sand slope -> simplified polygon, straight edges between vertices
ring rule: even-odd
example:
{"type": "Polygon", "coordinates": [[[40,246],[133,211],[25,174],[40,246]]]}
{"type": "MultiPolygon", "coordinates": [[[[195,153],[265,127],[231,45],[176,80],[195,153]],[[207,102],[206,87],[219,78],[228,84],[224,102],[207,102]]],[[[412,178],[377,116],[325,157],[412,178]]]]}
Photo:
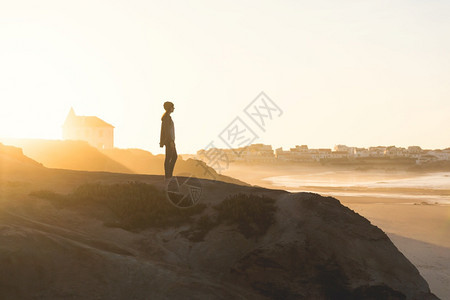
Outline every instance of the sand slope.
{"type": "MultiPolygon", "coordinates": [[[[0,294],[3,298],[42,299],[72,298],[77,299],[167,299],[180,298],[211,299],[249,298],[253,299],[302,298],[326,299],[334,295],[343,299],[350,297],[367,298],[375,296],[401,300],[404,294],[409,299],[433,299],[426,283],[415,268],[397,249],[383,232],[355,213],[339,204],[337,200],[316,195],[253,188],[203,180],[204,203],[211,205],[221,202],[226,195],[240,192],[264,194],[277,200],[276,222],[261,239],[246,238],[232,225],[221,225],[207,234],[204,241],[192,242],[180,233],[190,226],[174,227],[133,232],[104,226],[101,220],[91,217],[89,207],[78,209],[57,208],[45,200],[17,195],[12,199],[2,199],[0,215],[0,260],[2,267],[0,282],[0,294]]],[[[160,177],[141,177],[147,182],[157,185],[163,181],[160,177]]],[[[109,174],[104,174],[104,181],[108,180],[109,174]]]]}
{"type": "MultiPolygon", "coordinates": [[[[256,299],[437,299],[430,292],[428,285],[415,268],[380,229],[333,198],[310,193],[293,193],[201,179],[202,191],[201,204],[207,207],[187,222],[169,226],[131,231],[106,226],[108,208],[86,202],[77,206],[61,206],[47,200],[30,196],[31,190],[48,189],[61,193],[68,193],[80,184],[95,182],[106,184],[135,181],[149,184],[164,190],[163,176],[158,176],[55,170],[37,167],[26,169],[1,168],[0,203],[0,298],[7,299],[256,299]],[[204,216],[213,217],[217,214],[215,207],[227,197],[239,193],[262,195],[274,199],[273,222],[263,236],[246,236],[236,223],[223,222],[214,227],[201,240],[192,240],[185,233],[195,230],[195,222],[204,216]]],[[[260,214],[257,209],[250,214],[260,214]]]]}

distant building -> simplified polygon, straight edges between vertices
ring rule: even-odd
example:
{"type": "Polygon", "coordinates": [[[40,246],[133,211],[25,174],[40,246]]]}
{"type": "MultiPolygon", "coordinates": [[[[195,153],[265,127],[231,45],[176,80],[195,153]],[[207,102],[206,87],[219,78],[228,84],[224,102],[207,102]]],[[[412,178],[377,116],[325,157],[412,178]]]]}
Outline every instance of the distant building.
{"type": "MultiPolygon", "coordinates": [[[[319,148],[321,149],[317,149],[317,151],[316,155],[314,155],[316,161],[319,161],[323,159],[327,159],[331,158],[332,150],[327,148],[319,148]]],[[[313,150],[312,148],[311,150],[313,150]]]]}
{"type": "Polygon", "coordinates": [[[336,145],[333,150],[327,148],[311,149],[306,145],[297,145],[293,148],[284,151],[282,147],[276,148],[274,152],[271,145],[257,144],[251,145],[235,149],[221,149],[211,148],[207,150],[201,150],[197,151],[197,158],[203,160],[207,159],[209,164],[212,160],[225,161],[228,163],[240,161],[245,162],[318,162],[323,161],[327,162],[348,160],[369,159],[375,157],[381,159],[394,159],[401,158],[416,159],[416,163],[419,164],[436,161],[450,160],[450,148],[443,150],[423,150],[418,146],[410,146],[407,148],[391,146],[380,146],[367,148],[351,147],[344,145],[336,145]]]}
{"type": "Polygon", "coordinates": [[[418,159],[421,155],[423,152],[423,150],[418,146],[409,146],[407,149],[407,153],[408,157],[418,159]]]}
{"type": "Polygon", "coordinates": [[[369,150],[365,148],[352,147],[352,151],[351,155],[354,157],[358,158],[365,157],[369,157],[370,155],[369,150]]]}
{"type": "Polygon", "coordinates": [[[293,152],[301,152],[305,153],[309,152],[308,146],[306,145],[300,145],[302,146],[296,145],[295,148],[290,148],[290,151],[293,152]]]}
{"type": "Polygon", "coordinates": [[[334,151],[341,152],[349,152],[349,153],[351,152],[351,148],[345,145],[335,145],[334,147],[334,151]]]}
{"type": "Polygon", "coordinates": [[[81,140],[86,141],[93,146],[100,149],[110,149],[114,147],[114,127],[97,117],[93,116],[77,116],[72,107],[63,125],[63,139],[68,140],[81,140]]]}
{"type": "Polygon", "coordinates": [[[372,157],[383,157],[385,153],[386,149],[386,147],[382,146],[378,146],[376,147],[369,147],[369,156],[372,157]]]}
{"type": "Polygon", "coordinates": [[[384,152],[384,156],[392,158],[401,157],[406,153],[406,149],[402,148],[400,148],[393,146],[387,146],[384,152]]]}
{"type": "Polygon", "coordinates": [[[330,158],[335,159],[339,159],[348,158],[348,152],[346,151],[333,151],[332,153],[331,151],[331,155],[330,158]]]}
{"type": "Polygon", "coordinates": [[[409,146],[407,150],[410,154],[419,154],[423,151],[420,146],[409,146]]]}
{"type": "Polygon", "coordinates": [[[439,159],[435,155],[429,154],[422,154],[424,155],[420,155],[418,159],[416,160],[416,164],[418,164],[419,165],[428,163],[438,161],[439,159]]]}
{"type": "Polygon", "coordinates": [[[425,154],[434,156],[438,159],[436,160],[449,160],[450,158],[450,153],[444,150],[445,151],[441,150],[438,149],[438,150],[429,151],[425,154]]]}
{"type": "Polygon", "coordinates": [[[314,155],[310,153],[310,151],[306,145],[301,145],[303,146],[297,146],[294,148],[290,148],[290,150],[289,151],[285,151],[281,148],[277,148],[275,151],[276,156],[277,160],[282,161],[294,161],[303,162],[312,161],[314,160],[313,156],[314,155]]]}
{"type": "Polygon", "coordinates": [[[236,160],[239,160],[249,162],[272,162],[276,159],[275,158],[274,152],[271,145],[257,144],[252,144],[250,145],[245,147],[238,150],[240,154],[241,155],[237,156],[236,160]]]}
{"type": "Polygon", "coordinates": [[[227,164],[231,162],[247,162],[251,163],[274,162],[275,158],[274,152],[271,145],[257,144],[252,144],[247,146],[233,149],[229,148],[225,149],[216,148],[202,149],[197,151],[195,158],[204,161],[208,164],[215,164],[220,163],[227,164]]]}

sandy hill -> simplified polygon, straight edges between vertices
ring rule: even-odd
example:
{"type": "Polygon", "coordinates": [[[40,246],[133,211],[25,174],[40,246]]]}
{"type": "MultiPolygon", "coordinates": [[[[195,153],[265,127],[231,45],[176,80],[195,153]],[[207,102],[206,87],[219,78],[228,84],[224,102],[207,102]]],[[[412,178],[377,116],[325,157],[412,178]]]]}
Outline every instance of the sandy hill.
{"type": "Polygon", "coordinates": [[[13,170],[35,168],[43,168],[42,164],[35,161],[24,155],[22,150],[23,149],[11,146],[6,146],[0,143],[0,172],[12,171],[13,170]]]}
{"type": "Polygon", "coordinates": [[[28,172],[3,171],[1,181],[17,184],[0,185],[0,299],[265,299],[436,299],[417,270],[398,250],[381,230],[333,198],[309,193],[293,193],[201,179],[202,201],[192,208],[180,209],[172,205],[166,197],[163,176],[75,171],[30,167],[28,172]]]}
{"type": "Polygon", "coordinates": [[[10,139],[1,141],[5,144],[11,145],[22,148],[25,155],[41,163],[46,167],[53,168],[92,171],[104,171],[126,173],[134,173],[124,166],[104,155],[97,149],[91,146],[87,142],[81,141],[44,140],[38,139],[10,139]]]}
{"type": "MultiPolygon", "coordinates": [[[[135,173],[142,174],[151,174],[164,175],[164,155],[154,155],[147,151],[139,149],[120,149],[117,148],[113,149],[101,150],[108,157],[120,163],[135,173]]],[[[185,161],[182,156],[179,156],[176,163],[174,171],[174,175],[192,175],[200,178],[218,180],[225,182],[246,185],[246,183],[235,178],[219,174],[211,167],[207,166],[205,162],[189,158],[185,161]]]]}
{"type": "MultiPolygon", "coordinates": [[[[87,142],[81,141],[47,140],[35,139],[3,139],[2,141],[6,144],[22,148],[25,155],[41,163],[46,167],[51,168],[90,171],[98,171],[119,173],[138,174],[153,174],[160,175],[164,174],[164,155],[154,155],[150,152],[139,149],[118,149],[100,150],[91,146],[87,142]]],[[[231,177],[219,174],[212,168],[206,165],[204,162],[191,159],[184,160],[180,156],[175,166],[174,174],[190,174],[200,178],[204,178],[245,185],[246,183],[231,177]]]]}

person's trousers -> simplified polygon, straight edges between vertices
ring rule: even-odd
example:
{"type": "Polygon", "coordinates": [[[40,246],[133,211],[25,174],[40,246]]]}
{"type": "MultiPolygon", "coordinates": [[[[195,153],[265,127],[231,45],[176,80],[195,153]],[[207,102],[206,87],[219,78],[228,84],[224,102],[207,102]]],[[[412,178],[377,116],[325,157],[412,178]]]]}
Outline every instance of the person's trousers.
{"type": "Polygon", "coordinates": [[[177,153],[175,145],[171,146],[170,145],[166,145],[164,168],[165,168],[165,178],[170,178],[173,176],[173,172],[174,168],[177,158],[177,153]]]}

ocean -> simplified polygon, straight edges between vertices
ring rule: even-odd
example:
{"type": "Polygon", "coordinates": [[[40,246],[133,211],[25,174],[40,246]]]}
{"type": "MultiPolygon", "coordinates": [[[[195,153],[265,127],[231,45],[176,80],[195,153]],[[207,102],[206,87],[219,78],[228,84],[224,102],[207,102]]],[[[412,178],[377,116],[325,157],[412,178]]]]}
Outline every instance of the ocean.
{"type": "Polygon", "coordinates": [[[407,198],[413,200],[413,203],[422,202],[432,204],[450,204],[450,172],[423,173],[419,174],[400,172],[372,172],[350,171],[330,171],[326,172],[308,174],[279,176],[265,178],[271,185],[283,187],[292,192],[318,192],[332,196],[363,196],[393,198],[407,198]]]}

